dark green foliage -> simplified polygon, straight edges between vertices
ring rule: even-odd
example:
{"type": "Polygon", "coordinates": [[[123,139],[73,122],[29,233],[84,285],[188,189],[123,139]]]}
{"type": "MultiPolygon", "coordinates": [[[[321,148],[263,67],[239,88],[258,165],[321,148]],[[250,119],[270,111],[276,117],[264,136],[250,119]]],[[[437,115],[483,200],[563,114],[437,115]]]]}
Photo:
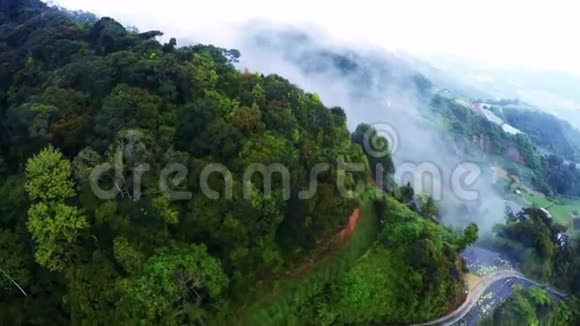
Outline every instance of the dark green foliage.
{"type": "Polygon", "coordinates": [[[577,325],[580,321],[578,297],[580,293],[580,247],[577,240],[568,236],[565,227],[556,223],[541,208],[531,207],[525,209],[519,213],[509,215],[506,224],[496,225],[495,232],[498,236],[488,243],[489,245],[518,260],[521,272],[534,279],[551,284],[561,292],[566,293],[567,297],[565,301],[557,301],[540,289],[532,288],[527,290],[517,289],[512,297],[498,308],[491,317],[484,321],[483,325],[495,325],[499,324],[514,325],[527,324],[534,325],[577,325]]]}
{"type": "Polygon", "coordinates": [[[563,276],[556,267],[560,264],[568,265],[570,263],[564,253],[571,248],[561,247],[557,241],[557,235],[565,229],[563,227],[555,223],[540,208],[526,208],[515,216],[504,225],[497,225],[495,231],[498,236],[497,245],[514,257],[518,257],[522,263],[522,269],[526,274],[543,281],[547,281],[554,280],[563,281],[563,276]]]}
{"type": "Polygon", "coordinates": [[[511,325],[515,326],[524,325],[548,325],[559,326],[574,325],[571,309],[563,303],[553,298],[543,290],[535,287],[525,289],[518,287],[507,301],[501,303],[490,316],[482,321],[481,326],[494,325],[511,325]]]}
{"type": "Polygon", "coordinates": [[[567,162],[555,155],[550,155],[542,158],[542,168],[544,179],[538,181],[545,183],[544,184],[547,189],[552,192],[566,196],[580,196],[580,188],[579,184],[580,178],[580,170],[577,169],[576,163],[572,162],[567,162]]]}
{"type": "Polygon", "coordinates": [[[466,248],[470,245],[475,243],[478,239],[479,235],[479,230],[477,225],[475,224],[470,224],[464,231],[464,235],[462,245],[462,249],[466,248]]]}
{"type": "Polygon", "coordinates": [[[366,156],[375,182],[379,183],[385,191],[394,191],[391,176],[395,170],[393,161],[392,161],[390,145],[385,137],[379,134],[375,128],[367,124],[360,124],[352,135],[352,141],[361,146],[363,152],[366,156]]]}

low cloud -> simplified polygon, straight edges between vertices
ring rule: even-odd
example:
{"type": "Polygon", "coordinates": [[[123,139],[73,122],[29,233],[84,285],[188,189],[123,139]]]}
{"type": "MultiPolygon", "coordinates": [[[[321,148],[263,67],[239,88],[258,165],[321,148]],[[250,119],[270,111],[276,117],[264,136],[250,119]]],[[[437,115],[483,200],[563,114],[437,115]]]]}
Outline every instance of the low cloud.
{"type": "MultiPolygon", "coordinates": [[[[260,23],[245,26],[228,46],[240,49],[242,53],[240,68],[254,72],[279,74],[309,92],[316,92],[326,105],[343,107],[348,117],[348,126],[351,131],[360,123],[375,124],[380,133],[383,126],[388,125],[386,133],[396,132],[397,148],[393,155],[396,167],[405,170],[411,165],[428,174],[423,179],[425,193],[434,194],[433,190],[444,189],[439,201],[443,222],[460,228],[475,221],[483,231],[489,231],[496,223],[503,221],[504,203],[493,187],[490,166],[481,154],[467,155],[464,146],[455,142],[429,109],[432,88],[418,88],[421,78],[414,66],[405,58],[370,47],[335,42],[321,31],[315,30],[307,31],[291,27],[260,23]],[[472,200],[462,196],[461,191],[477,192],[477,199],[472,200]],[[477,180],[461,185],[472,173],[480,174],[477,180]],[[468,166],[478,171],[468,171],[462,175],[459,169],[468,166]]],[[[399,183],[415,182],[408,174],[398,173],[399,183]]],[[[469,152],[477,152],[472,147],[469,152]]]]}

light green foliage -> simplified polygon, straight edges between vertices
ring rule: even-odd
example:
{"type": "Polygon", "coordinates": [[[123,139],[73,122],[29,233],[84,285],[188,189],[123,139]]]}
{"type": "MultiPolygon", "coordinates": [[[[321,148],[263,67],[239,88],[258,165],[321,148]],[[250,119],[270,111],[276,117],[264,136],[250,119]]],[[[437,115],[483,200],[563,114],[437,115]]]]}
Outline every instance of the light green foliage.
{"type": "Polygon", "coordinates": [[[318,94],[312,93],[314,94],[310,94],[310,99],[316,103],[317,104],[322,104],[322,102],[318,94]]]}
{"type": "Polygon", "coordinates": [[[215,108],[222,116],[226,117],[230,115],[235,108],[239,106],[239,101],[233,100],[214,90],[206,90],[204,95],[211,101],[215,108]]]}
{"type": "Polygon", "coordinates": [[[133,248],[125,237],[117,237],[114,241],[113,246],[113,250],[115,259],[123,268],[127,273],[132,274],[137,273],[141,268],[145,260],[144,254],[133,248]]]}
{"type": "Polygon", "coordinates": [[[259,104],[263,102],[265,98],[265,93],[263,87],[259,84],[261,83],[255,83],[257,84],[253,87],[251,92],[254,102],[255,103],[259,104]]]}
{"type": "Polygon", "coordinates": [[[152,199],[152,204],[158,212],[164,221],[169,224],[177,224],[179,221],[179,212],[174,209],[171,205],[169,198],[165,195],[161,195],[152,199]]]}
{"type": "Polygon", "coordinates": [[[205,246],[201,245],[193,245],[185,247],[161,249],[145,263],[142,272],[134,277],[124,280],[119,284],[122,294],[121,304],[126,304],[128,316],[131,320],[166,321],[170,320],[183,311],[187,305],[209,308],[212,301],[217,299],[228,284],[228,278],[223,272],[219,261],[207,254],[205,246]]]}
{"type": "Polygon", "coordinates": [[[381,322],[385,320],[404,320],[407,318],[401,312],[408,311],[409,316],[412,305],[409,297],[409,293],[405,294],[404,289],[407,285],[404,281],[402,266],[395,265],[401,258],[386,249],[378,247],[374,249],[355,265],[352,269],[337,280],[338,292],[335,297],[337,301],[333,305],[340,317],[342,323],[364,323],[381,322]],[[396,284],[399,289],[394,289],[396,284]]]}
{"type": "Polygon", "coordinates": [[[29,160],[26,166],[26,171],[27,179],[25,184],[25,188],[29,196],[32,200],[51,201],[60,201],[74,196],[73,183],[71,179],[72,170],[70,162],[64,158],[61,152],[54,148],[49,146],[29,160]]]}
{"type": "Polygon", "coordinates": [[[51,270],[62,271],[70,261],[70,249],[82,230],[86,229],[88,225],[86,218],[76,207],[69,206],[62,203],[52,203],[48,206],[42,202],[34,205],[29,209],[27,227],[36,243],[36,248],[35,259],[41,265],[51,270]]]}
{"type": "Polygon", "coordinates": [[[64,158],[60,152],[52,147],[48,147],[29,160],[26,167],[27,180],[25,186],[26,191],[31,199],[40,201],[31,206],[28,212],[27,227],[36,243],[35,259],[41,265],[51,270],[62,271],[70,261],[71,254],[70,249],[83,229],[89,227],[86,218],[78,208],[65,204],[65,200],[75,195],[72,179],[72,170],[70,162],[64,158]]]}
{"type": "Polygon", "coordinates": [[[378,318],[390,323],[397,322],[410,322],[424,320],[443,314],[450,305],[461,296],[462,267],[458,257],[462,241],[461,237],[449,229],[424,218],[389,196],[384,196],[384,208],[381,213],[383,228],[379,236],[379,241],[391,252],[392,258],[393,274],[405,279],[397,282],[398,286],[393,289],[407,305],[385,311],[383,315],[368,314],[367,318],[378,318]]]}
{"type": "Polygon", "coordinates": [[[338,290],[332,301],[339,316],[338,322],[348,324],[352,323],[407,324],[424,320],[429,320],[445,313],[457,293],[460,288],[455,286],[455,280],[449,280],[442,270],[438,276],[431,275],[431,271],[422,267],[415,267],[409,264],[408,251],[377,247],[356,264],[352,269],[337,280],[336,286],[338,290]],[[432,281],[436,284],[425,284],[432,281]]]}
{"type": "Polygon", "coordinates": [[[244,164],[247,165],[254,163],[261,163],[267,165],[273,163],[290,163],[286,166],[292,166],[296,162],[298,154],[296,150],[292,150],[290,144],[284,138],[278,137],[269,132],[267,132],[257,139],[247,142],[241,151],[240,156],[243,160],[244,164]]]}
{"type": "Polygon", "coordinates": [[[533,288],[528,289],[528,293],[529,297],[533,304],[541,307],[542,306],[546,306],[550,305],[553,301],[553,300],[547,292],[541,289],[536,287],[531,287],[533,288]]]}
{"type": "Polygon", "coordinates": [[[215,63],[209,55],[205,53],[201,54],[195,54],[193,57],[192,62],[195,68],[194,76],[193,77],[194,85],[200,89],[211,89],[215,88],[218,78],[217,72],[215,70],[215,63]]]}

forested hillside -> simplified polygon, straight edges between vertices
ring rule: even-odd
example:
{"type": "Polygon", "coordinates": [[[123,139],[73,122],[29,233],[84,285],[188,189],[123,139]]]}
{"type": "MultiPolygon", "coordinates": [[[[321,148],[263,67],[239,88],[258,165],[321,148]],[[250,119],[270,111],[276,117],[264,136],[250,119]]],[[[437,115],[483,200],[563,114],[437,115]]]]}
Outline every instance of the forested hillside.
{"type": "Polygon", "coordinates": [[[533,287],[525,290],[521,287],[517,287],[511,297],[500,305],[490,316],[482,321],[481,325],[485,326],[502,325],[560,325],[565,326],[573,323],[572,319],[573,313],[561,302],[551,297],[544,291],[538,288],[533,287]]]}
{"type": "Polygon", "coordinates": [[[577,160],[580,156],[580,132],[569,123],[554,116],[532,107],[528,107],[520,108],[514,105],[514,108],[509,104],[505,106],[498,105],[495,111],[509,123],[521,130],[526,132],[537,146],[545,153],[557,155],[567,160],[577,160]]]}
{"type": "MultiPolygon", "coordinates": [[[[304,93],[280,77],[238,72],[230,63],[238,53],[207,46],[176,48],[173,41],[163,46],[153,39],[159,32],[132,34],[112,19],[105,18],[92,25],[73,23],[63,14],[34,1],[26,6],[14,6],[3,12],[1,34],[2,163],[1,212],[3,250],[2,265],[33,296],[46,301],[45,292],[53,296],[66,295],[65,305],[73,321],[110,319],[113,305],[126,304],[125,313],[142,318],[174,314],[168,310],[175,300],[199,300],[203,309],[218,309],[226,296],[247,295],[259,277],[274,277],[343,227],[357,201],[340,196],[335,186],[337,156],[349,162],[364,162],[362,150],[352,144],[341,109],[327,110],[315,95],[304,93]],[[250,188],[250,201],[242,198],[242,170],[253,162],[284,164],[292,172],[290,189],[284,189],[281,178],[273,177],[273,195],[268,200],[256,179],[250,188]],[[212,200],[200,193],[199,177],[203,166],[212,162],[223,164],[230,171],[233,184],[232,200],[226,200],[219,174],[210,179],[211,189],[222,189],[222,200],[212,200]],[[171,202],[157,184],[163,169],[169,163],[180,163],[190,171],[178,188],[194,193],[189,200],[171,202]],[[120,174],[106,173],[99,181],[103,189],[119,188],[119,195],[110,200],[98,200],[89,186],[88,173],[92,167],[118,159],[120,154],[122,162],[120,174]],[[309,170],[320,161],[333,164],[332,170],[319,176],[319,191],[312,199],[286,202],[283,191],[292,191],[291,196],[308,187],[309,170]],[[173,271],[182,267],[202,269],[182,276],[185,283],[199,278],[204,287],[181,294],[172,282],[173,271]],[[135,193],[132,185],[137,173],[144,175],[140,195],[135,193]],[[151,165],[146,173],[137,170],[140,163],[151,165]]],[[[19,308],[14,298],[23,297],[9,281],[5,285],[13,299],[5,302],[13,309],[55,309],[54,301],[31,304],[26,299],[19,308]]],[[[346,186],[367,182],[368,172],[347,175],[346,186]]]]}
{"type": "Polygon", "coordinates": [[[433,96],[431,104],[431,109],[437,116],[441,117],[446,128],[453,137],[455,142],[468,150],[476,150],[489,156],[493,161],[493,156],[499,156],[504,157],[509,161],[526,166],[533,170],[539,170],[540,166],[540,155],[535,149],[533,144],[527,135],[523,134],[512,135],[503,131],[501,127],[493,123],[480,114],[476,113],[472,107],[466,104],[462,104],[454,98],[440,93],[433,96]]]}
{"type": "Polygon", "coordinates": [[[455,98],[438,93],[434,96],[431,103],[431,108],[442,120],[445,128],[452,136],[453,141],[462,149],[484,153],[487,157],[482,159],[488,160],[508,171],[510,175],[518,177],[531,186],[549,196],[556,195],[571,197],[580,197],[580,172],[574,159],[579,148],[580,132],[567,123],[551,115],[537,111],[532,111],[525,109],[517,109],[502,105],[511,105],[512,101],[484,101],[496,105],[491,108],[497,115],[512,125],[525,132],[515,135],[504,132],[500,126],[491,122],[480,114],[476,113],[476,109],[471,105],[462,104],[455,98]]]}
{"type": "MultiPolygon", "coordinates": [[[[0,3],[0,269],[0,307],[2,322],[13,325],[120,324],[222,324],[251,314],[251,307],[281,279],[303,273],[327,251],[341,250],[335,236],[345,229],[350,215],[365,200],[357,195],[370,187],[369,178],[377,173],[375,163],[385,164],[384,177],[393,172],[391,156],[368,157],[356,134],[351,138],[342,108],[326,108],[316,94],[307,94],[280,76],[239,71],[232,65],[241,56],[238,51],[202,45],[177,47],[174,39],[163,45],[155,39],[161,32],[131,33],[113,19],[88,20],[47,6],[36,0],[13,0],[0,3]],[[290,174],[274,173],[270,184],[259,174],[245,174],[255,163],[283,165],[290,174]],[[329,166],[315,175],[316,193],[306,197],[298,195],[311,187],[312,172],[320,162],[329,166]],[[339,166],[346,161],[363,166],[355,172],[344,173],[339,166]]],[[[418,321],[438,316],[460,299],[462,265],[457,252],[476,239],[473,228],[463,237],[416,214],[387,194],[379,193],[365,212],[377,221],[370,234],[379,234],[380,245],[373,249],[375,237],[366,238],[360,254],[372,249],[372,253],[355,267],[343,264],[303,297],[291,292],[293,303],[281,308],[283,320],[294,316],[304,323],[322,324],[359,321],[418,321]],[[398,305],[370,309],[378,292],[372,289],[403,277],[410,288],[394,287],[389,300],[398,305]],[[389,273],[362,283],[358,273],[386,268],[389,273]],[[335,307],[330,316],[308,304],[315,299],[335,307]]],[[[377,136],[366,125],[365,135],[377,136]]],[[[345,261],[354,264],[358,256],[345,261]]]]}
{"type": "Polygon", "coordinates": [[[577,163],[580,156],[580,132],[567,122],[559,119],[552,115],[539,111],[535,111],[511,108],[507,107],[502,109],[501,113],[507,121],[528,134],[536,146],[538,152],[543,154],[541,168],[539,173],[544,179],[537,185],[545,192],[575,197],[580,196],[580,189],[579,185],[580,177],[580,171],[577,167],[577,163]]]}

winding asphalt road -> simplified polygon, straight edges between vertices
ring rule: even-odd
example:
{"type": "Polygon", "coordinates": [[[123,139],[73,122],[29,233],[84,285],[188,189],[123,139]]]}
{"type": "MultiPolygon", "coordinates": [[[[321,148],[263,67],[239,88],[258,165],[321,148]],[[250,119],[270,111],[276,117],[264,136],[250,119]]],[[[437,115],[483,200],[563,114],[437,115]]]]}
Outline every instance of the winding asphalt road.
{"type": "MultiPolygon", "coordinates": [[[[510,282],[510,280],[516,281],[526,286],[534,286],[543,287],[551,295],[562,300],[566,295],[553,289],[547,287],[534,281],[529,279],[522,274],[513,270],[502,270],[490,274],[484,277],[474,290],[469,293],[464,303],[457,309],[448,315],[426,323],[415,325],[419,326],[452,325],[461,321],[472,312],[479,300],[487,291],[489,289],[503,282],[510,282]]],[[[503,300],[510,296],[512,291],[502,291],[500,299],[503,300]]],[[[465,322],[468,324],[474,324],[473,319],[477,319],[477,314],[465,322]]]]}

